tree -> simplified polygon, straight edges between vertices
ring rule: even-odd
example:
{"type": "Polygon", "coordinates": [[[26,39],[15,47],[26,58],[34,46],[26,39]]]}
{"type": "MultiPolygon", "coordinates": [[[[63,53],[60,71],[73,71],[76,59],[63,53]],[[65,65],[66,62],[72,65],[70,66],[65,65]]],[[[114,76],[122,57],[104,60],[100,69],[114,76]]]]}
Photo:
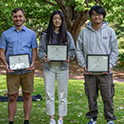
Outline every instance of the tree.
{"type": "Polygon", "coordinates": [[[123,37],[124,35],[124,10],[123,6],[120,6],[124,4],[124,1],[122,0],[112,0],[110,3],[109,0],[105,1],[107,0],[102,0],[101,6],[102,5],[103,5],[107,12],[107,15],[106,20],[109,22],[110,26],[114,28],[117,36],[117,38],[123,37]]]}
{"type": "Polygon", "coordinates": [[[79,32],[79,31],[82,25],[87,21],[88,17],[88,11],[89,13],[88,9],[89,5],[88,2],[84,1],[70,0],[72,1],[68,0],[64,1],[65,0],[56,0],[57,3],[63,12],[65,16],[66,23],[68,31],[72,34],[74,40],[75,42],[78,36],[79,32]],[[81,9],[80,7],[81,5],[81,9]]]}
{"type": "Polygon", "coordinates": [[[89,9],[94,5],[102,5],[105,9],[107,12],[106,21],[108,21],[115,30],[120,38],[122,35],[123,34],[119,33],[123,31],[123,28],[120,27],[124,27],[124,17],[123,6],[119,6],[124,4],[124,1],[122,0],[112,0],[110,3],[110,0],[26,0],[1,0],[0,3],[0,34],[5,30],[6,30],[12,26],[13,24],[11,20],[11,11],[16,7],[22,7],[20,8],[24,9],[26,18],[25,25],[30,28],[36,32],[37,36],[39,36],[40,32],[41,32],[47,28],[48,22],[51,14],[53,10],[58,9],[62,10],[65,16],[66,26],[67,24],[67,29],[72,35],[74,39],[75,43],[78,36],[79,32],[81,28],[87,21],[89,19],[88,16],[89,9]],[[119,30],[118,28],[119,26],[119,30]]]}
{"type": "MultiPolygon", "coordinates": [[[[87,21],[88,17],[89,7],[92,2],[88,3],[87,0],[86,1],[84,0],[55,0],[57,4],[60,8],[64,14],[65,16],[65,18],[67,29],[72,35],[75,42],[77,38],[78,37],[79,31],[82,25],[87,21]]],[[[52,5],[52,0],[44,0],[42,1],[52,5]]]]}
{"type": "MultiPolygon", "coordinates": [[[[94,5],[98,5],[98,4],[103,6],[106,10],[108,14],[106,19],[107,21],[113,23],[113,21],[116,25],[116,21],[119,19],[122,20],[122,18],[120,17],[124,17],[124,15],[123,8],[124,7],[119,5],[123,5],[124,1],[122,0],[112,0],[111,2],[108,0],[55,0],[58,5],[62,11],[64,13],[67,27],[68,30],[72,35],[75,42],[76,44],[76,40],[78,36],[80,30],[83,25],[84,25],[88,18],[89,9],[94,5]],[[123,16],[121,16],[122,14],[123,16]]],[[[48,3],[52,5],[52,1],[50,0],[44,0],[42,1],[48,3]]],[[[121,20],[119,24],[123,23],[122,22],[121,20]]]]}
{"type": "Polygon", "coordinates": [[[37,37],[39,36],[41,31],[45,29],[48,23],[49,18],[51,13],[54,9],[58,9],[57,7],[59,6],[52,6],[43,2],[40,0],[20,0],[22,1],[18,0],[1,0],[0,3],[0,36],[3,31],[8,29],[9,28],[13,25],[12,19],[12,15],[11,11],[15,8],[17,7],[21,7],[24,10],[26,18],[25,25],[35,31],[37,35],[37,37]]]}

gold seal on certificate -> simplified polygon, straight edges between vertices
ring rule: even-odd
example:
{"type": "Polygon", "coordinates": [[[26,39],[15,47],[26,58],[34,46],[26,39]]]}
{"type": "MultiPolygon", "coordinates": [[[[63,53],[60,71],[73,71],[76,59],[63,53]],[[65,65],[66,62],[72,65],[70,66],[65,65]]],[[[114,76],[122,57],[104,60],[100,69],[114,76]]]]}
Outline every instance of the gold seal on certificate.
{"type": "Polygon", "coordinates": [[[86,65],[88,72],[99,73],[105,72],[109,72],[109,55],[107,54],[88,54],[87,56],[86,65]]]}
{"type": "Polygon", "coordinates": [[[67,60],[68,52],[68,46],[67,45],[63,45],[62,43],[62,45],[54,44],[47,44],[47,58],[51,61],[63,61],[67,60]]]}
{"type": "Polygon", "coordinates": [[[29,54],[19,54],[15,55],[9,55],[9,66],[10,70],[20,70],[25,69],[30,67],[29,54]]]}

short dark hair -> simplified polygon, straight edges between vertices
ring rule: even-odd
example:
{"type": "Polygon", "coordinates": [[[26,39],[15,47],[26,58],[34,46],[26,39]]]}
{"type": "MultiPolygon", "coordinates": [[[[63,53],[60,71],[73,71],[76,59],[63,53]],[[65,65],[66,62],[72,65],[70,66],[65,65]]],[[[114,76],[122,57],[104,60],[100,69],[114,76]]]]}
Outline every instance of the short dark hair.
{"type": "Polygon", "coordinates": [[[93,11],[93,10],[99,14],[102,14],[105,19],[106,13],[105,9],[101,6],[94,6],[90,9],[89,14],[91,18],[93,11]]]}
{"type": "Polygon", "coordinates": [[[12,10],[12,16],[14,12],[15,13],[21,10],[24,15],[24,12],[22,8],[18,7],[12,10]]]}

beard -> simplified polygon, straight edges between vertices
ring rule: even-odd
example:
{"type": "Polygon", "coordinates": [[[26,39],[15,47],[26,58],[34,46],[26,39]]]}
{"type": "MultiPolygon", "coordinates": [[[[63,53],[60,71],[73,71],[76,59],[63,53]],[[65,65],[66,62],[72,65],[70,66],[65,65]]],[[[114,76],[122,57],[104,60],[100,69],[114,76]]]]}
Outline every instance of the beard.
{"type": "Polygon", "coordinates": [[[24,20],[20,25],[18,25],[15,23],[14,22],[15,26],[20,27],[24,24],[24,20]]]}

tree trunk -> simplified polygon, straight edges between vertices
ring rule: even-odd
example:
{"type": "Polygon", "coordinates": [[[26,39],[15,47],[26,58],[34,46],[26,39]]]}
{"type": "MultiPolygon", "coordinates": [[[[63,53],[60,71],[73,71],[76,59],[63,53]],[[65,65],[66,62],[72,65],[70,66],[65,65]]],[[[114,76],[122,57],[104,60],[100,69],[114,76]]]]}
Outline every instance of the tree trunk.
{"type": "Polygon", "coordinates": [[[68,25],[67,29],[71,34],[74,40],[76,46],[76,41],[78,37],[80,29],[80,27],[75,29],[75,30],[72,29],[76,27],[69,27],[68,25]]]}
{"type": "Polygon", "coordinates": [[[79,32],[82,25],[86,22],[88,18],[89,12],[88,10],[84,10],[83,12],[79,12],[75,10],[75,6],[77,5],[69,6],[71,5],[67,6],[68,5],[64,6],[64,4],[63,4],[65,0],[55,0],[64,14],[65,16],[66,26],[68,31],[71,33],[74,40],[76,46],[76,41],[78,37],[79,32]]]}
{"type": "Polygon", "coordinates": [[[89,12],[90,11],[86,11],[81,14],[79,14],[78,18],[75,17],[77,17],[78,16],[73,17],[75,18],[75,20],[71,20],[70,17],[65,16],[66,23],[67,29],[71,34],[74,40],[76,46],[76,41],[78,37],[81,27],[84,25],[88,18],[89,12]]]}

